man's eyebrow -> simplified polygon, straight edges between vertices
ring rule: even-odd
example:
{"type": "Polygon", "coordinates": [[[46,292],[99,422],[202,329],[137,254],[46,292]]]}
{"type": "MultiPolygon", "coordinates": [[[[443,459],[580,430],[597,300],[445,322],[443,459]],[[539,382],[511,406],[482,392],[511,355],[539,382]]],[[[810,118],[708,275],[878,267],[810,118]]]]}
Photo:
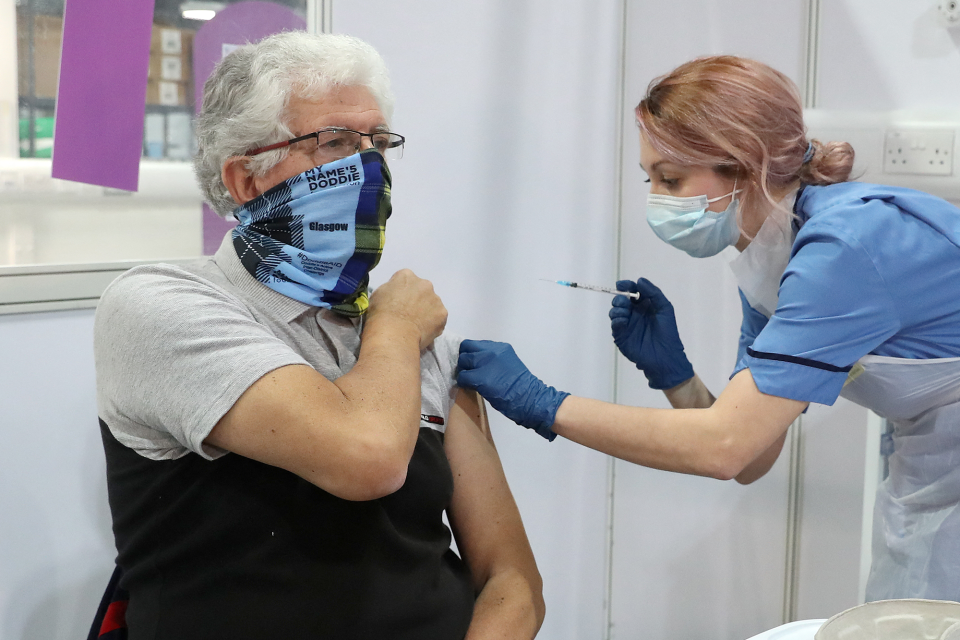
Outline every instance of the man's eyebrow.
{"type": "Polygon", "coordinates": [[[384,124],[380,124],[373,128],[373,131],[380,132],[387,132],[390,130],[389,129],[388,125],[384,124]]]}

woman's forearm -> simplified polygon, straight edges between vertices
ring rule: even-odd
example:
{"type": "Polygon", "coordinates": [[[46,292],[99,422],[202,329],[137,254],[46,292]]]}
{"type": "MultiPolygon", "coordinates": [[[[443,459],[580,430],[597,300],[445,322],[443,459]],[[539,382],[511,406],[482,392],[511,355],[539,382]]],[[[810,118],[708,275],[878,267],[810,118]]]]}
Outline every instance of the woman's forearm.
{"type": "Polygon", "coordinates": [[[560,405],[553,428],[555,433],[580,444],[639,465],[670,471],[726,479],[730,476],[728,470],[737,464],[732,455],[733,442],[721,425],[712,424],[706,409],[655,409],[617,405],[587,398],[570,396],[560,405]]]}
{"type": "Polygon", "coordinates": [[[669,389],[664,390],[664,394],[673,408],[678,409],[707,408],[711,407],[715,401],[715,397],[696,374],[693,377],[677,386],[669,389]]]}
{"type": "Polygon", "coordinates": [[[602,452],[648,467],[721,479],[733,479],[772,446],[807,404],[761,393],[747,370],[735,377],[716,401],[708,408],[672,409],[654,409],[625,406],[572,396],[566,398],[557,412],[553,431],[566,438],[602,452]]]}

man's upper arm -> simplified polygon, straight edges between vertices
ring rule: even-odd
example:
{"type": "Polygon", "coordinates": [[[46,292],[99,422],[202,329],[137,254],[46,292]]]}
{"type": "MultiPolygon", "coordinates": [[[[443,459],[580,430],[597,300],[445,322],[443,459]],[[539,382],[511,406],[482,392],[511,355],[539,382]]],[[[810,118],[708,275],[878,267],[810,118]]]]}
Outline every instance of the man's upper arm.
{"type": "Polygon", "coordinates": [[[515,502],[511,493],[487,425],[482,403],[474,392],[461,389],[451,410],[445,435],[445,449],[450,463],[454,481],[454,493],[449,510],[450,522],[455,534],[458,548],[470,568],[478,593],[494,571],[504,568],[512,568],[530,577],[539,585],[539,573],[515,502]]]}
{"type": "Polygon", "coordinates": [[[109,286],[98,307],[94,335],[100,417],[106,422],[121,443],[152,459],[176,458],[192,451],[210,459],[224,453],[203,445],[209,431],[251,385],[268,372],[287,365],[306,364],[305,360],[263,326],[234,297],[177,267],[159,265],[132,271],[109,286]]]}

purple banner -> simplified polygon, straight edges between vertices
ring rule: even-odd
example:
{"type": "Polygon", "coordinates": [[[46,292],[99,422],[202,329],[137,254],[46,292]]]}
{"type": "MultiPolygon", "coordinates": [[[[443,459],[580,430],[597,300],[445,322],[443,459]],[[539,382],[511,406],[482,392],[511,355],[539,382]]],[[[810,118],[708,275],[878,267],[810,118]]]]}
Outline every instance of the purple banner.
{"type": "Polygon", "coordinates": [[[137,190],[142,146],[154,0],[67,0],[64,13],[64,26],[52,165],[52,177],[133,191],[137,190]]]}
{"type": "MultiPolygon", "coordinates": [[[[270,2],[248,1],[229,5],[198,30],[194,40],[194,81],[197,113],[202,105],[203,85],[220,59],[238,46],[259,41],[267,36],[284,31],[303,30],[307,27],[304,20],[287,7],[270,2]]],[[[224,234],[235,226],[237,221],[221,219],[208,205],[203,204],[203,253],[210,256],[219,246],[224,234]]]]}

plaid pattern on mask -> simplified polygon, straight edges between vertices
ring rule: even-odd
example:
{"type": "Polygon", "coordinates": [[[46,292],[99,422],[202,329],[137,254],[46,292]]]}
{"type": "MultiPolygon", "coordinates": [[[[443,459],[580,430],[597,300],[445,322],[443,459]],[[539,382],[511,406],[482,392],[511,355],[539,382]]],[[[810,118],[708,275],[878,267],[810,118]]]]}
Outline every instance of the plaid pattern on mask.
{"type": "Polygon", "coordinates": [[[233,230],[233,243],[242,264],[257,280],[283,294],[314,306],[326,307],[347,316],[358,316],[365,312],[369,304],[368,295],[369,273],[379,262],[384,245],[386,221],[392,212],[390,197],[391,176],[381,155],[373,149],[312,169],[291,178],[236,209],[234,214],[241,223],[233,230]]]}

